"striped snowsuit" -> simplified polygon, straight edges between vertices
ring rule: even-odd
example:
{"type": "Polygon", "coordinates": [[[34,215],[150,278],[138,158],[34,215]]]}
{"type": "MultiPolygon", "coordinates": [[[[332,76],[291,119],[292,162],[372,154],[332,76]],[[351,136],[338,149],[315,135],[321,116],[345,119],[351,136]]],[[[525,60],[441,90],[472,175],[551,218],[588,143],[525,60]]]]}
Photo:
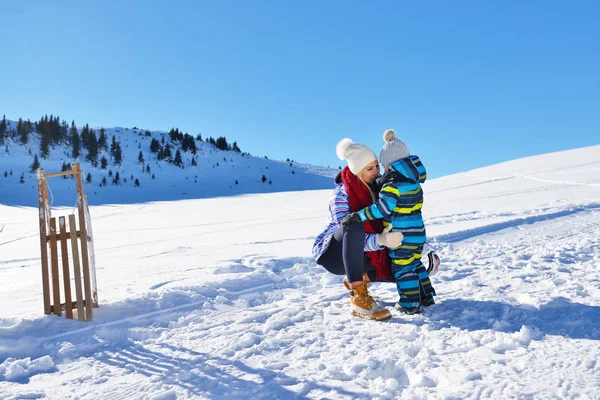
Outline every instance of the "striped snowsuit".
{"type": "Polygon", "coordinates": [[[432,299],[435,293],[426,270],[421,261],[421,257],[426,240],[426,233],[421,213],[421,209],[423,205],[423,195],[421,184],[426,180],[426,171],[418,156],[411,155],[392,164],[390,170],[381,177],[382,188],[379,194],[379,201],[358,212],[362,221],[384,218],[384,226],[392,224],[392,231],[401,231],[404,236],[401,246],[394,250],[390,249],[389,253],[392,260],[392,271],[396,280],[400,298],[399,305],[406,308],[418,307],[425,298],[432,299]]]}

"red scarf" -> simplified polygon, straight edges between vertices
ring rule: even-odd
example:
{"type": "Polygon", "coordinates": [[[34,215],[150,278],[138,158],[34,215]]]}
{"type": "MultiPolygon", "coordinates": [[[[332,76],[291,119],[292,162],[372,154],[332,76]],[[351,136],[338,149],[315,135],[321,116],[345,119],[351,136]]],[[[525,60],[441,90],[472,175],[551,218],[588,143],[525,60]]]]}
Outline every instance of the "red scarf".
{"type": "MultiPolygon", "coordinates": [[[[349,197],[350,211],[356,212],[373,204],[373,200],[371,192],[367,185],[351,172],[347,166],[341,171],[341,178],[349,197]]],[[[386,279],[391,276],[391,271],[390,262],[387,249],[375,251],[366,252],[365,255],[376,269],[376,276],[378,280],[386,279]]],[[[365,233],[381,233],[383,230],[383,224],[382,220],[368,220],[363,222],[365,233]]]]}

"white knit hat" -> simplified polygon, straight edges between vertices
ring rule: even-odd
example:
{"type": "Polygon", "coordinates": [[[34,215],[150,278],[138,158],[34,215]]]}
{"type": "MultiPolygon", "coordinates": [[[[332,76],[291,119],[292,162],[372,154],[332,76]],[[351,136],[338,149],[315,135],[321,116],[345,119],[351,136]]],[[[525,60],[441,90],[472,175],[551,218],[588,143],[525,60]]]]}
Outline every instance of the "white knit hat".
{"type": "Polygon", "coordinates": [[[384,132],[383,138],[385,142],[386,142],[381,151],[379,161],[385,166],[389,166],[393,163],[401,159],[409,157],[410,153],[405,143],[397,139],[394,129],[389,129],[384,132]]]}
{"type": "Polygon", "coordinates": [[[345,138],[336,145],[336,155],[342,160],[346,160],[349,168],[352,173],[356,175],[366,166],[373,161],[377,161],[377,157],[371,149],[362,144],[356,144],[351,139],[345,138]]]}

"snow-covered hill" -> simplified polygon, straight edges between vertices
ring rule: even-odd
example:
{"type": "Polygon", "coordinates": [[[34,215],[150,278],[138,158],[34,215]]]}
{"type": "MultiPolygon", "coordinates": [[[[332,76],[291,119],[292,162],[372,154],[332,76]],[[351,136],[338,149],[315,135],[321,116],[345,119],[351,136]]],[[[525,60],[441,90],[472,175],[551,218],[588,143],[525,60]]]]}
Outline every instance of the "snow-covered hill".
{"type": "MultiPolygon", "coordinates": [[[[192,200],[90,207],[95,239],[100,306],[90,324],[43,315],[36,208],[0,205],[0,335],[0,398],[79,398],[318,399],[509,399],[600,398],[600,145],[510,162],[425,182],[425,215],[429,238],[442,256],[441,272],[431,279],[438,293],[437,304],[416,317],[393,313],[393,319],[382,323],[357,320],[349,314],[349,300],[339,277],[327,273],[312,260],[309,249],[325,222],[331,189],[192,200]]],[[[394,284],[373,284],[373,295],[390,308],[398,298],[394,284]]]]}
{"type": "MultiPolygon", "coordinates": [[[[91,183],[85,183],[85,190],[90,204],[117,204],[217,197],[243,194],[322,189],[330,187],[332,178],[338,171],[334,169],[298,163],[294,161],[277,161],[233,151],[224,151],[205,141],[195,140],[198,151],[194,154],[182,151],[183,169],[159,158],[149,150],[152,139],[169,142],[173,147],[172,153],[181,148],[181,144],[170,139],[168,132],[151,131],[125,128],[107,128],[106,132],[109,142],[113,136],[120,144],[123,154],[122,164],[116,167],[108,151],[100,151],[99,158],[104,157],[109,161],[106,170],[99,165],[95,167],[85,160],[86,150],[76,160],[72,156],[72,148],[67,144],[53,146],[47,159],[38,158],[41,166],[47,173],[60,171],[63,164],[81,163],[84,176],[91,175],[91,183]],[[118,171],[121,182],[117,185],[112,184],[113,178],[118,171]],[[138,161],[140,151],[144,160],[143,164],[138,161]],[[107,186],[101,186],[102,178],[106,178],[107,186]],[[194,158],[197,165],[191,165],[194,158]],[[139,187],[134,183],[138,179],[139,187]]],[[[35,155],[40,153],[40,135],[34,131],[25,145],[21,144],[18,137],[7,139],[0,148],[0,204],[36,206],[37,202],[37,179],[31,168],[35,155]]],[[[53,199],[53,205],[73,205],[75,197],[74,181],[70,179],[54,178],[48,181],[53,199]]],[[[16,129],[15,121],[8,121],[8,129],[16,129]]]]}

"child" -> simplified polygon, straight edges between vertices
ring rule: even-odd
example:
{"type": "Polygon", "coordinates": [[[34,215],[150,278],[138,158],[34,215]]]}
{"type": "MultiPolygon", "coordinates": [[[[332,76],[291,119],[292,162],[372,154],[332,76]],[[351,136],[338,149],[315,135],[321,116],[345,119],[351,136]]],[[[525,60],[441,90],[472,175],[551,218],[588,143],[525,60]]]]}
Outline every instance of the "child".
{"type": "MultiPolygon", "coordinates": [[[[392,271],[397,283],[400,300],[395,308],[408,314],[417,314],[421,312],[421,306],[427,307],[436,304],[433,297],[436,293],[431,284],[428,273],[421,261],[424,246],[426,242],[426,233],[421,213],[421,209],[423,205],[423,194],[420,184],[426,180],[426,171],[418,156],[411,155],[403,142],[396,138],[394,130],[389,129],[384,132],[383,138],[386,143],[380,153],[380,161],[385,170],[378,183],[382,186],[379,194],[380,198],[378,202],[346,217],[346,222],[359,217],[361,221],[379,219],[384,218],[384,226],[392,225],[392,231],[399,231],[403,233],[404,238],[399,248],[389,249],[392,271]]],[[[439,258],[432,252],[428,254],[430,258],[429,269],[435,273],[439,264],[439,258]]]]}

